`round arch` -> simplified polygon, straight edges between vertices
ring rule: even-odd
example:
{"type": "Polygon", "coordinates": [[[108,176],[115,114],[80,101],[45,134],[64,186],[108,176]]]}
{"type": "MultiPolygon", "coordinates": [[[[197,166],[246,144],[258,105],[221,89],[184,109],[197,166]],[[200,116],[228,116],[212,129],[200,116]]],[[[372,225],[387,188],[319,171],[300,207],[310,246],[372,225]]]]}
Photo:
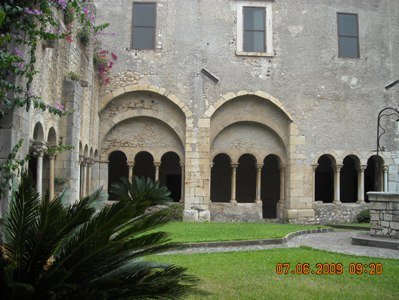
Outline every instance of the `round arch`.
{"type": "Polygon", "coordinates": [[[117,182],[123,177],[128,177],[129,172],[128,174],[127,158],[125,153],[117,150],[118,151],[114,151],[109,155],[108,159],[109,161],[108,176],[108,183],[109,199],[112,200],[116,200],[116,195],[111,192],[112,188],[112,185],[116,182],[117,182]]]}
{"type": "Polygon", "coordinates": [[[269,154],[264,158],[261,173],[261,189],[262,211],[263,218],[277,218],[277,204],[280,199],[280,168],[282,165],[282,160],[278,155],[274,154],[269,154]]]}
{"type": "Polygon", "coordinates": [[[317,166],[315,170],[315,201],[322,201],[325,203],[332,203],[334,199],[334,171],[336,167],[336,161],[334,157],[329,154],[324,154],[319,157],[317,162],[317,166]]]}
{"type": "Polygon", "coordinates": [[[41,122],[37,122],[35,125],[33,132],[33,139],[36,141],[43,141],[45,140],[44,133],[44,128],[41,122]]]}
{"type": "Polygon", "coordinates": [[[231,163],[232,161],[229,155],[225,153],[220,153],[215,155],[212,161],[211,176],[211,202],[230,202],[231,198],[231,163]]]}
{"type": "Polygon", "coordinates": [[[358,197],[358,169],[360,166],[360,159],[356,155],[350,154],[345,157],[343,161],[343,165],[341,169],[340,182],[340,196],[341,202],[346,203],[353,203],[357,201],[358,197]]]}
{"type": "Polygon", "coordinates": [[[238,97],[250,95],[252,96],[256,96],[262,99],[271,103],[280,109],[286,116],[290,121],[291,122],[293,122],[293,119],[291,115],[281,102],[281,101],[274,97],[263,91],[250,92],[248,91],[243,90],[236,93],[232,92],[227,93],[217,100],[216,103],[210,106],[205,113],[207,117],[211,118],[218,108],[220,107],[227,102],[234,99],[238,97]]]}
{"type": "Polygon", "coordinates": [[[255,156],[246,152],[245,154],[241,155],[238,161],[237,173],[236,196],[237,202],[242,203],[254,203],[256,195],[256,165],[257,161],[255,156]]]}
{"type": "Polygon", "coordinates": [[[134,165],[133,172],[134,176],[137,176],[147,178],[151,178],[154,182],[155,180],[155,172],[154,159],[153,155],[149,152],[145,151],[140,151],[135,155],[134,160],[134,165]]]}
{"type": "Polygon", "coordinates": [[[176,202],[180,201],[182,197],[182,169],[180,157],[177,153],[172,151],[167,151],[169,152],[164,153],[161,158],[161,162],[159,172],[159,179],[160,183],[164,185],[168,188],[171,193],[170,197],[176,202]]]}
{"type": "Polygon", "coordinates": [[[187,118],[192,116],[192,112],[186,105],[186,104],[173,94],[163,88],[161,88],[151,85],[131,85],[124,87],[106,94],[101,99],[99,107],[99,113],[112,101],[118,97],[130,92],[145,91],[154,93],[165,97],[178,106],[187,118]]]}

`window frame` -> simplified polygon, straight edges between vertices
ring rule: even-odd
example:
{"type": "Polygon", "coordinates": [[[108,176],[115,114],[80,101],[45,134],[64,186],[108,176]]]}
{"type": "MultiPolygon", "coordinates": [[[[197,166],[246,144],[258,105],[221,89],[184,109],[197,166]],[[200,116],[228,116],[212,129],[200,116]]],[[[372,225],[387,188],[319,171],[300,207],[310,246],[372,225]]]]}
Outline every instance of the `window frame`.
{"type": "Polygon", "coordinates": [[[157,22],[157,14],[158,16],[157,2],[151,1],[152,2],[134,1],[132,3],[132,8],[131,31],[131,35],[130,50],[139,51],[155,51],[156,49],[157,37],[156,38],[157,22]],[[140,49],[135,48],[133,43],[134,39],[134,31],[135,27],[146,28],[150,28],[152,27],[140,26],[134,26],[134,8],[135,4],[153,4],[155,8],[154,18],[154,22],[153,33],[154,35],[152,48],[140,49]]]}
{"type": "Polygon", "coordinates": [[[272,27],[273,19],[273,14],[272,16],[273,8],[273,0],[259,1],[246,1],[242,0],[237,2],[237,29],[236,34],[237,32],[236,42],[237,40],[236,49],[236,56],[246,56],[273,57],[274,55],[272,35],[273,35],[273,25],[272,27]],[[261,8],[265,8],[265,52],[248,52],[244,51],[244,7],[261,8]]]}
{"type": "Polygon", "coordinates": [[[266,9],[267,8],[263,7],[245,6],[244,5],[242,9],[243,19],[243,30],[242,28],[243,34],[243,52],[251,52],[249,51],[245,51],[245,37],[247,32],[263,32],[264,34],[264,36],[263,51],[258,53],[265,53],[267,50],[267,33],[266,26],[267,28],[266,19],[266,9]],[[245,29],[245,9],[246,9],[249,8],[262,9],[264,21],[264,25],[263,30],[251,30],[245,29]]]}
{"type": "Polygon", "coordinates": [[[358,14],[354,13],[349,13],[337,12],[337,38],[338,54],[338,58],[347,59],[360,59],[360,44],[359,25],[359,18],[358,14]],[[339,15],[347,15],[356,16],[356,21],[357,27],[356,36],[352,36],[346,35],[340,35],[339,31],[340,27],[339,22],[339,15]],[[340,52],[340,38],[342,37],[349,37],[354,38],[356,37],[357,41],[357,57],[352,57],[342,56],[340,52]]]}

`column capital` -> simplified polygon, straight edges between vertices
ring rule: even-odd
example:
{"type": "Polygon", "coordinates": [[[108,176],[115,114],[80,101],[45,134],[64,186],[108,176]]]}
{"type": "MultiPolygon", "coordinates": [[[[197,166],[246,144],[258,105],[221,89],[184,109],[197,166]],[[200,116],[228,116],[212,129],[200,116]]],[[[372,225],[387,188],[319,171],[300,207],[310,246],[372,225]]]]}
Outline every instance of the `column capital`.
{"type": "Polygon", "coordinates": [[[382,168],[384,172],[387,172],[389,169],[389,165],[384,165],[382,168]]]}
{"type": "Polygon", "coordinates": [[[281,165],[278,166],[278,167],[281,172],[285,172],[286,170],[286,165],[281,164],[281,165]]]}
{"type": "Polygon", "coordinates": [[[339,172],[343,166],[343,164],[336,164],[335,167],[336,167],[336,171],[339,172]]]}
{"type": "Polygon", "coordinates": [[[368,165],[361,165],[357,167],[357,170],[363,172],[366,170],[367,166],[368,165]]]}
{"type": "Polygon", "coordinates": [[[212,169],[214,165],[214,162],[211,162],[210,165],[210,169],[212,169]]]}
{"type": "Polygon", "coordinates": [[[264,164],[262,163],[257,163],[256,166],[257,169],[262,169],[262,168],[264,164]]]}
{"type": "Polygon", "coordinates": [[[57,155],[55,154],[49,154],[48,156],[50,160],[55,160],[55,159],[57,155]]]}
{"type": "Polygon", "coordinates": [[[154,161],[154,166],[156,167],[160,167],[161,163],[160,161],[154,161]]]}
{"type": "Polygon", "coordinates": [[[34,141],[32,145],[32,152],[34,156],[43,157],[46,150],[47,149],[46,142],[42,141],[34,141]]]}
{"type": "Polygon", "coordinates": [[[239,164],[237,163],[232,163],[231,166],[232,169],[236,169],[237,168],[239,164]]]}
{"type": "Polygon", "coordinates": [[[134,167],[135,163],[134,161],[127,161],[128,168],[129,167],[134,167]]]}
{"type": "Polygon", "coordinates": [[[313,164],[310,166],[312,166],[314,173],[316,170],[316,168],[320,165],[318,164],[313,164]]]}
{"type": "Polygon", "coordinates": [[[185,163],[182,161],[179,162],[179,163],[182,168],[186,167],[185,166],[185,163]]]}

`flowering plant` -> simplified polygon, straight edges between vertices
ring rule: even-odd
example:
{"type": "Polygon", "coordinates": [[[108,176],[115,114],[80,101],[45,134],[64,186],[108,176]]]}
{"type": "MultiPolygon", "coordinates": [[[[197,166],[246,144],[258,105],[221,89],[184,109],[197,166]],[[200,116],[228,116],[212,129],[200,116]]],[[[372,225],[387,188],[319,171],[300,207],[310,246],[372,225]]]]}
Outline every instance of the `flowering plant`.
{"type": "MultiPolygon", "coordinates": [[[[57,114],[62,115],[66,113],[60,106],[52,106],[44,104],[42,100],[31,92],[31,88],[34,76],[37,72],[35,68],[36,56],[35,56],[37,45],[40,40],[49,40],[66,39],[71,42],[78,32],[84,30],[92,34],[104,28],[108,25],[94,26],[94,15],[91,0],[52,0],[48,1],[42,0],[3,0],[0,4],[0,104],[5,104],[9,109],[13,106],[24,107],[28,110],[31,106],[57,114]],[[63,12],[65,19],[66,31],[57,16],[57,12],[63,12]],[[71,23],[76,19],[75,26],[71,23]],[[22,80],[16,81],[16,76],[22,80]]],[[[4,113],[0,108],[0,119],[4,113]]]]}
{"type": "Polygon", "coordinates": [[[103,49],[101,49],[98,44],[95,49],[94,56],[93,55],[94,60],[94,64],[96,68],[97,74],[100,80],[101,85],[103,85],[103,86],[108,84],[110,80],[109,75],[110,71],[113,66],[114,63],[118,58],[116,54],[112,52],[111,53],[107,50],[103,49]]]}

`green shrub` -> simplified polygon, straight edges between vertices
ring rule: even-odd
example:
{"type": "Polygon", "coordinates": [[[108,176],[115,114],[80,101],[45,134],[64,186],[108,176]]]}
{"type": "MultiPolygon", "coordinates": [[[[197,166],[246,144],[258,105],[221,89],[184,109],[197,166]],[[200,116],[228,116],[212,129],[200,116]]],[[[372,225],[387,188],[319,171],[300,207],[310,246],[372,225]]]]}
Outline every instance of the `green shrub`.
{"type": "Polygon", "coordinates": [[[364,210],[358,213],[360,214],[357,215],[357,219],[359,223],[369,223],[370,221],[370,210],[368,209],[366,210],[364,210]]]}
{"type": "Polygon", "coordinates": [[[169,206],[166,210],[165,208],[165,212],[167,216],[170,221],[181,221],[183,220],[183,216],[184,204],[182,203],[176,203],[169,205],[169,206]]]}

